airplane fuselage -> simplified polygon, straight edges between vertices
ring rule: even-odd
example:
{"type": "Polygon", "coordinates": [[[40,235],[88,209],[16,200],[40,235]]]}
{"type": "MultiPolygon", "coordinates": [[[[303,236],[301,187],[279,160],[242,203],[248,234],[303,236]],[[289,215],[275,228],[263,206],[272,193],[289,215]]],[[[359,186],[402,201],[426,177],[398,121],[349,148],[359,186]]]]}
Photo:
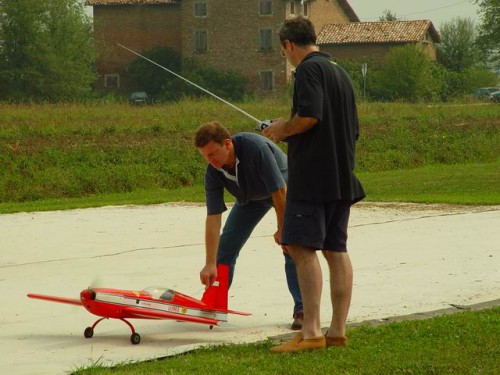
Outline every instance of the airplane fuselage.
{"type": "Polygon", "coordinates": [[[95,288],[83,290],[80,295],[83,306],[91,313],[98,316],[117,319],[128,318],[151,319],[161,319],[161,316],[154,316],[155,313],[162,314],[167,313],[172,315],[171,319],[177,319],[181,321],[189,321],[213,325],[218,323],[227,321],[227,313],[219,312],[212,310],[202,301],[169,289],[168,297],[170,300],[153,298],[150,294],[143,290],[139,291],[95,288]]]}

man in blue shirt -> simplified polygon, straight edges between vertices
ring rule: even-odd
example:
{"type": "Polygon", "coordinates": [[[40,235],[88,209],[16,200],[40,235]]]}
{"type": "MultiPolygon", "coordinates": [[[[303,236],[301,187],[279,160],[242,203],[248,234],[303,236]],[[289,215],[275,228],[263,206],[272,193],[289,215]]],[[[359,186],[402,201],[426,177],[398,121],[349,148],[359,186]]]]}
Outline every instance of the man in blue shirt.
{"type": "MultiPolygon", "coordinates": [[[[206,263],[200,273],[200,281],[207,286],[213,283],[217,274],[216,268],[218,264],[225,264],[230,266],[229,285],[231,284],[238,255],[255,227],[270,209],[274,207],[277,219],[277,230],[274,234],[275,244],[280,245],[286,194],[286,184],[288,173],[286,155],[274,144],[261,135],[250,133],[242,133],[231,136],[227,129],[217,122],[212,122],[201,126],[197,131],[194,138],[195,145],[208,163],[205,176],[205,185],[207,212],[205,237],[206,247],[206,263]],[[227,210],[224,200],[224,189],[236,198],[236,202],[230,212],[221,234],[222,213],[227,210]]],[[[284,250],[285,262],[285,271],[289,290],[294,300],[292,329],[296,330],[301,329],[303,314],[302,300],[298,283],[295,264],[289,255],[284,250]]]]}

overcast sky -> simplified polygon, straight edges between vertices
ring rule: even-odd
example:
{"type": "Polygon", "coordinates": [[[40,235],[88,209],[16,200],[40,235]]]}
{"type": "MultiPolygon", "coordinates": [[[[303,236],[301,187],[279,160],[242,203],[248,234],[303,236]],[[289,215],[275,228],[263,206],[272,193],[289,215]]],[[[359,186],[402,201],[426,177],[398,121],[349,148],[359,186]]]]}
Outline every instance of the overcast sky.
{"type": "Polygon", "coordinates": [[[408,20],[427,19],[432,21],[435,27],[439,29],[440,25],[444,22],[449,22],[455,17],[471,17],[476,23],[480,22],[477,13],[478,7],[473,0],[460,1],[458,0],[347,0],[362,22],[363,21],[377,21],[386,8],[399,18],[408,20]]]}

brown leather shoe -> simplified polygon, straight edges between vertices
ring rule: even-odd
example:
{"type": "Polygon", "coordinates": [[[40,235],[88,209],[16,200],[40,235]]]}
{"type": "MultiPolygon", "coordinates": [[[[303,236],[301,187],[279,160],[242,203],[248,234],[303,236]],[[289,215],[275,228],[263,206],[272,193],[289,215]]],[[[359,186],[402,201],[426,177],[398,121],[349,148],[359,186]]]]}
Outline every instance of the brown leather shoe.
{"type": "Polygon", "coordinates": [[[277,346],[272,347],[270,350],[271,353],[290,353],[320,349],[324,349],[326,346],[325,341],[325,337],[323,336],[318,337],[310,339],[303,339],[303,336],[301,332],[299,332],[289,341],[277,346]]]}
{"type": "Polygon", "coordinates": [[[338,347],[347,346],[348,344],[348,339],[346,336],[338,337],[331,337],[325,336],[326,346],[327,347],[338,347]]]}
{"type": "Polygon", "coordinates": [[[293,323],[291,325],[290,329],[293,330],[299,330],[302,328],[303,320],[303,313],[304,312],[300,311],[296,313],[295,313],[293,317],[294,319],[293,323]]]}

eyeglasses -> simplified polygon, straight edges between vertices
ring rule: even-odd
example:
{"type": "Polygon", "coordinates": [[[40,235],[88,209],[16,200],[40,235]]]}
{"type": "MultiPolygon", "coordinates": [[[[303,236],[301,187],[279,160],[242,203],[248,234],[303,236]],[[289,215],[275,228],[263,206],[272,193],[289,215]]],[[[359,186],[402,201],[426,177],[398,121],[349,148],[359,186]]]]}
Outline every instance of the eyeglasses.
{"type": "Polygon", "coordinates": [[[282,57],[286,57],[287,43],[287,41],[290,43],[291,43],[291,42],[287,40],[286,39],[280,46],[280,54],[282,57]]]}

